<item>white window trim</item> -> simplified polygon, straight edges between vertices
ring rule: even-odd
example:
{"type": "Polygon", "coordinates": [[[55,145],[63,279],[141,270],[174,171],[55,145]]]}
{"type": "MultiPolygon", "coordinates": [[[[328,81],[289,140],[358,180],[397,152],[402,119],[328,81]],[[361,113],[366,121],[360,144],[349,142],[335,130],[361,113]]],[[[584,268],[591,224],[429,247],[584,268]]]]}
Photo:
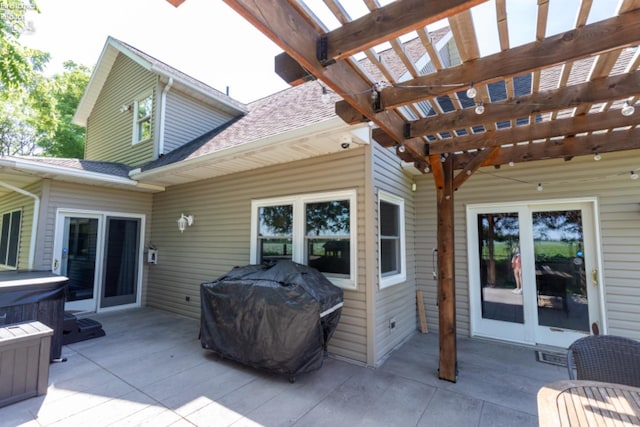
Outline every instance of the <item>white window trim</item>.
{"type": "Polygon", "coordinates": [[[256,264],[260,262],[258,258],[258,210],[262,207],[290,204],[293,206],[293,225],[292,236],[293,248],[292,261],[302,264],[306,263],[304,259],[305,237],[305,226],[304,207],[306,203],[323,202],[334,200],[349,200],[350,206],[350,273],[348,278],[327,277],[333,284],[345,289],[357,289],[357,205],[356,190],[345,190],[332,192],[303,194],[274,198],[251,200],[251,230],[250,263],[256,264]]]}
{"type": "Polygon", "coordinates": [[[405,216],[404,199],[381,190],[379,190],[378,195],[378,257],[380,257],[382,252],[381,249],[380,202],[383,201],[398,206],[399,211],[400,258],[400,273],[386,276],[383,277],[381,270],[382,264],[380,259],[378,259],[378,265],[379,287],[382,289],[405,282],[407,277],[406,272],[406,246],[405,223],[405,216]]]}
{"type": "MultiPolygon", "coordinates": [[[[20,222],[18,227],[17,236],[14,237],[17,239],[16,256],[16,265],[5,264],[6,258],[8,255],[12,237],[11,230],[11,223],[9,226],[9,233],[7,243],[7,253],[4,259],[0,263],[0,267],[7,270],[16,270],[20,262],[20,240],[22,231],[23,219],[24,213],[22,209],[14,209],[0,213],[0,219],[4,218],[4,215],[9,214],[10,218],[12,218],[14,212],[20,212],[20,222]]],[[[0,226],[3,226],[3,221],[0,221],[0,226]]]]}
{"type": "Polygon", "coordinates": [[[149,90],[136,97],[133,106],[133,122],[132,141],[132,145],[136,145],[150,140],[152,139],[153,131],[151,125],[153,121],[153,110],[154,112],[153,103],[153,91],[149,90]],[[150,131],[150,137],[145,139],[137,140],[138,132],[138,126],[139,122],[137,117],[138,113],[138,108],[139,102],[150,97],[151,99],[151,111],[149,115],[150,131]]]}

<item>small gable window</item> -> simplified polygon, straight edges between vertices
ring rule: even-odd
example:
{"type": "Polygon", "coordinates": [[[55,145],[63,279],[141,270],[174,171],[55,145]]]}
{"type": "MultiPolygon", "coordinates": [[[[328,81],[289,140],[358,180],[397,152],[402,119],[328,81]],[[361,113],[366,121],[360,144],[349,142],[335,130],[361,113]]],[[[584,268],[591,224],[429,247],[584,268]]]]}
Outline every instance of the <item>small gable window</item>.
{"type": "Polygon", "coordinates": [[[152,107],[153,101],[152,94],[145,94],[145,95],[137,99],[134,106],[134,127],[133,144],[135,144],[151,139],[152,107]]]}
{"type": "Polygon", "coordinates": [[[0,265],[6,267],[13,268],[17,268],[18,264],[18,259],[20,236],[21,220],[22,210],[16,210],[11,212],[6,212],[1,216],[0,235],[0,265]]]}

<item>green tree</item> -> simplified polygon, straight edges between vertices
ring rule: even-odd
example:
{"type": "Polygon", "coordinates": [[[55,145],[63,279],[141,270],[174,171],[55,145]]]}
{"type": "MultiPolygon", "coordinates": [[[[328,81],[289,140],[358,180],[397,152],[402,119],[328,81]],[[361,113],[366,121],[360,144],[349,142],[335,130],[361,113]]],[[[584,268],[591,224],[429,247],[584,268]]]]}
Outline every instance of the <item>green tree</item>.
{"type": "MultiPolygon", "coordinates": [[[[48,98],[53,100],[53,112],[55,116],[55,126],[51,132],[44,132],[38,143],[45,155],[56,157],[77,158],[83,158],[84,152],[85,129],[72,123],[72,119],[89,80],[91,70],[87,67],[68,60],[64,65],[64,72],[53,76],[47,84],[48,98]]],[[[41,119],[47,114],[49,106],[41,105],[41,119]]]]}
{"type": "Polygon", "coordinates": [[[0,154],[7,155],[28,155],[35,154],[39,151],[37,143],[43,136],[50,134],[54,131],[57,125],[57,119],[54,107],[56,101],[49,96],[49,83],[47,78],[42,75],[41,70],[48,60],[49,54],[33,51],[30,61],[38,65],[38,69],[33,69],[26,80],[20,85],[1,86],[0,95],[0,154]]]}
{"type": "Polygon", "coordinates": [[[0,0],[0,84],[6,88],[15,88],[27,83],[32,73],[38,66],[43,64],[34,63],[33,60],[37,58],[36,51],[23,46],[18,41],[19,37],[26,28],[26,23],[25,16],[27,11],[31,10],[40,11],[34,1],[12,0],[0,0]]]}

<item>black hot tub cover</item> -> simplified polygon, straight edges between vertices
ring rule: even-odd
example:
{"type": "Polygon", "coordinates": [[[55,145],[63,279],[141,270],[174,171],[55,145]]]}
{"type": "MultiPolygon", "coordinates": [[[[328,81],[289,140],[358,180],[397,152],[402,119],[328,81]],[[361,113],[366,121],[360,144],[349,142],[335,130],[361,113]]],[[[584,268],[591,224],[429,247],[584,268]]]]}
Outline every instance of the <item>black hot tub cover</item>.
{"type": "Polygon", "coordinates": [[[319,369],[322,365],[327,344],[339,321],[343,300],[343,290],[334,285],[316,269],[289,261],[282,261],[271,265],[249,265],[236,268],[215,280],[201,284],[201,321],[200,338],[202,347],[211,350],[221,356],[253,367],[279,374],[286,374],[292,379],[297,374],[319,369]]]}

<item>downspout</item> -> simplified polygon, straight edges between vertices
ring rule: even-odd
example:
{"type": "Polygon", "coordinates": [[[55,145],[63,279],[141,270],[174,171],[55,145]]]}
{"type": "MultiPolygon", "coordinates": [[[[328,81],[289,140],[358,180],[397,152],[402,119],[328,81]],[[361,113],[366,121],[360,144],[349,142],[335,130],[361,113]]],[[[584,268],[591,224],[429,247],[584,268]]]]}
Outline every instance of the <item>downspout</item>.
{"type": "Polygon", "coordinates": [[[173,77],[170,77],[161,94],[160,107],[160,121],[159,126],[158,149],[158,157],[162,156],[164,153],[165,122],[166,98],[169,91],[173,85],[174,82],[173,77]]]}
{"type": "Polygon", "coordinates": [[[37,238],[37,231],[39,220],[40,199],[38,196],[27,191],[0,180],[0,185],[8,189],[19,193],[26,196],[30,197],[34,199],[34,205],[31,237],[29,254],[28,267],[29,271],[33,269],[34,260],[35,256],[35,249],[37,238]]]}

